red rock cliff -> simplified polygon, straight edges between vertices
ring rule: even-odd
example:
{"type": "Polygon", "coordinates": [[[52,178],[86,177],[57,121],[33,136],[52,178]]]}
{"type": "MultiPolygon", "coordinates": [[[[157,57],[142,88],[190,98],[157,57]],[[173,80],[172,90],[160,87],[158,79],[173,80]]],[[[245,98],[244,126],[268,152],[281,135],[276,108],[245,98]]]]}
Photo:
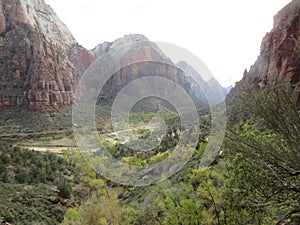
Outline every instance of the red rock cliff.
{"type": "Polygon", "coordinates": [[[31,110],[44,112],[56,110],[63,105],[67,105],[72,102],[73,92],[80,75],[94,60],[94,54],[79,46],[66,26],[60,20],[49,6],[45,4],[44,0],[0,0],[0,109],[15,107],[22,105],[28,106],[31,110]]]}
{"type": "Polygon", "coordinates": [[[246,71],[242,80],[236,84],[237,88],[246,80],[254,82],[256,85],[261,86],[265,85],[273,76],[278,77],[282,80],[290,83],[291,87],[293,87],[298,96],[298,105],[300,105],[300,32],[300,0],[294,0],[286,6],[274,16],[274,25],[272,31],[264,36],[261,46],[261,53],[254,65],[251,67],[249,72],[246,71]]]}

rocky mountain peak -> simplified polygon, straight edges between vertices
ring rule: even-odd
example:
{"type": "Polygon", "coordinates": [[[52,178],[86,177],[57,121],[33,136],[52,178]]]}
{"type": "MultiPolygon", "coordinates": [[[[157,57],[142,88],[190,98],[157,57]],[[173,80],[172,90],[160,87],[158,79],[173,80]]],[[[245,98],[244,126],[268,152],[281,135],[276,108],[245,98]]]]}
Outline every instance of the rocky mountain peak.
{"type": "Polygon", "coordinates": [[[125,36],[114,41],[110,47],[111,48],[115,48],[122,45],[127,44],[131,44],[137,42],[145,41],[149,41],[144,35],[138,34],[128,34],[130,35],[125,35],[125,36]]]}
{"type": "Polygon", "coordinates": [[[54,11],[50,6],[46,4],[44,0],[1,0],[0,7],[0,16],[2,23],[2,27],[0,24],[0,35],[5,31],[6,27],[9,28],[18,24],[26,24],[37,30],[41,29],[41,31],[45,36],[47,40],[59,45],[65,46],[66,45],[70,46],[77,43],[73,36],[69,30],[63,22],[59,19],[54,11]]]}
{"type": "Polygon", "coordinates": [[[96,57],[100,57],[102,54],[106,53],[111,49],[119,47],[123,45],[134,44],[132,43],[144,41],[149,41],[144,35],[138,34],[128,34],[130,35],[126,35],[121,38],[119,38],[112,42],[104,42],[100,44],[92,50],[96,56],[96,57]]]}

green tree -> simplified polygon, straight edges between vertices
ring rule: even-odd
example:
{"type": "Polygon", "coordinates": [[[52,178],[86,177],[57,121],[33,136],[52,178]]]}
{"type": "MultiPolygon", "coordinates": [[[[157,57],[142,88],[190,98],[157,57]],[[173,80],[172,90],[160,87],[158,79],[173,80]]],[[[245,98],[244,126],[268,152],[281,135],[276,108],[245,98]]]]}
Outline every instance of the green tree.
{"type": "Polygon", "coordinates": [[[9,183],[9,180],[8,171],[6,167],[6,166],[1,164],[0,167],[0,181],[1,181],[5,183],[9,183]]]}
{"type": "MultiPolygon", "coordinates": [[[[247,208],[251,215],[248,218],[260,224],[268,217],[274,218],[274,223],[280,224],[287,220],[294,221],[300,221],[300,148],[300,114],[296,104],[296,100],[291,89],[285,84],[276,81],[261,89],[254,89],[246,85],[244,90],[245,96],[241,101],[244,111],[248,112],[248,116],[241,122],[231,126],[227,134],[226,149],[226,156],[232,163],[228,163],[231,175],[230,187],[232,196],[227,197],[230,199],[234,198],[235,209],[243,209],[247,208]]],[[[298,222],[294,222],[290,224],[298,224],[298,222]]]]}
{"type": "Polygon", "coordinates": [[[69,209],[62,224],[65,225],[70,224],[75,225],[73,224],[88,225],[109,225],[122,224],[121,219],[121,215],[122,209],[116,194],[114,191],[111,191],[106,194],[99,197],[95,195],[91,196],[79,209],[69,209]]]}
{"type": "Polygon", "coordinates": [[[28,174],[25,168],[23,168],[17,165],[15,169],[15,179],[18,183],[22,183],[22,184],[27,182],[28,178],[28,174]]]}
{"type": "Polygon", "coordinates": [[[60,197],[69,199],[71,196],[72,189],[70,184],[69,183],[65,178],[61,178],[57,186],[57,187],[59,191],[59,195],[60,197]]]}
{"type": "Polygon", "coordinates": [[[65,225],[79,225],[79,221],[78,208],[69,208],[66,212],[66,214],[64,216],[64,220],[62,224],[65,225]]]}

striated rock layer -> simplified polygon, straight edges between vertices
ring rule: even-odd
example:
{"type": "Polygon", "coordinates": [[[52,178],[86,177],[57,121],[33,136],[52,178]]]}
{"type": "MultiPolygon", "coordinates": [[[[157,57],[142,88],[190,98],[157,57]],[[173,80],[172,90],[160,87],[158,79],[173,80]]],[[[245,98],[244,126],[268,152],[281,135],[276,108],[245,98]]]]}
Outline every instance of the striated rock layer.
{"type": "Polygon", "coordinates": [[[42,0],[0,0],[0,109],[16,107],[22,105],[28,106],[31,110],[43,112],[57,110],[60,106],[70,104],[72,100],[74,89],[80,75],[94,60],[94,54],[79,46],[69,30],[60,20],[52,9],[42,0]]]}
{"type": "Polygon", "coordinates": [[[286,6],[274,16],[274,25],[272,31],[263,38],[261,46],[261,52],[255,64],[250,68],[249,72],[245,71],[243,79],[238,83],[231,93],[232,97],[242,84],[247,81],[250,82],[259,87],[266,85],[271,78],[278,78],[283,81],[289,83],[298,97],[298,104],[300,107],[300,0],[294,0],[286,6]]]}

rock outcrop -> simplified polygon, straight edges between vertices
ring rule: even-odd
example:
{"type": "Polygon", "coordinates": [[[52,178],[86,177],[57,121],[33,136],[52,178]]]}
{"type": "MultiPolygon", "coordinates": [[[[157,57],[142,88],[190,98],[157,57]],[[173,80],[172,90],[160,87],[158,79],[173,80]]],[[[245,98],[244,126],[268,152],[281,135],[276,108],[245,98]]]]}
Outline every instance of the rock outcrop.
{"type": "Polygon", "coordinates": [[[71,33],[56,15],[54,11],[42,0],[0,0],[0,109],[16,107],[23,105],[27,106],[31,110],[43,112],[56,110],[63,105],[72,103],[73,92],[80,75],[94,60],[94,55],[90,52],[78,45],[71,33]]]}
{"type": "Polygon", "coordinates": [[[262,87],[268,83],[271,79],[280,77],[279,79],[290,84],[298,97],[298,104],[300,107],[300,0],[294,0],[286,6],[274,16],[274,25],[272,31],[263,38],[261,46],[261,52],[255,64],[250,68],[249,72],[245,71],[243,79],[235,85],[236,86],[230,94],[232,96],[243,83],[247,81],[258,87],[262,87]]]}

